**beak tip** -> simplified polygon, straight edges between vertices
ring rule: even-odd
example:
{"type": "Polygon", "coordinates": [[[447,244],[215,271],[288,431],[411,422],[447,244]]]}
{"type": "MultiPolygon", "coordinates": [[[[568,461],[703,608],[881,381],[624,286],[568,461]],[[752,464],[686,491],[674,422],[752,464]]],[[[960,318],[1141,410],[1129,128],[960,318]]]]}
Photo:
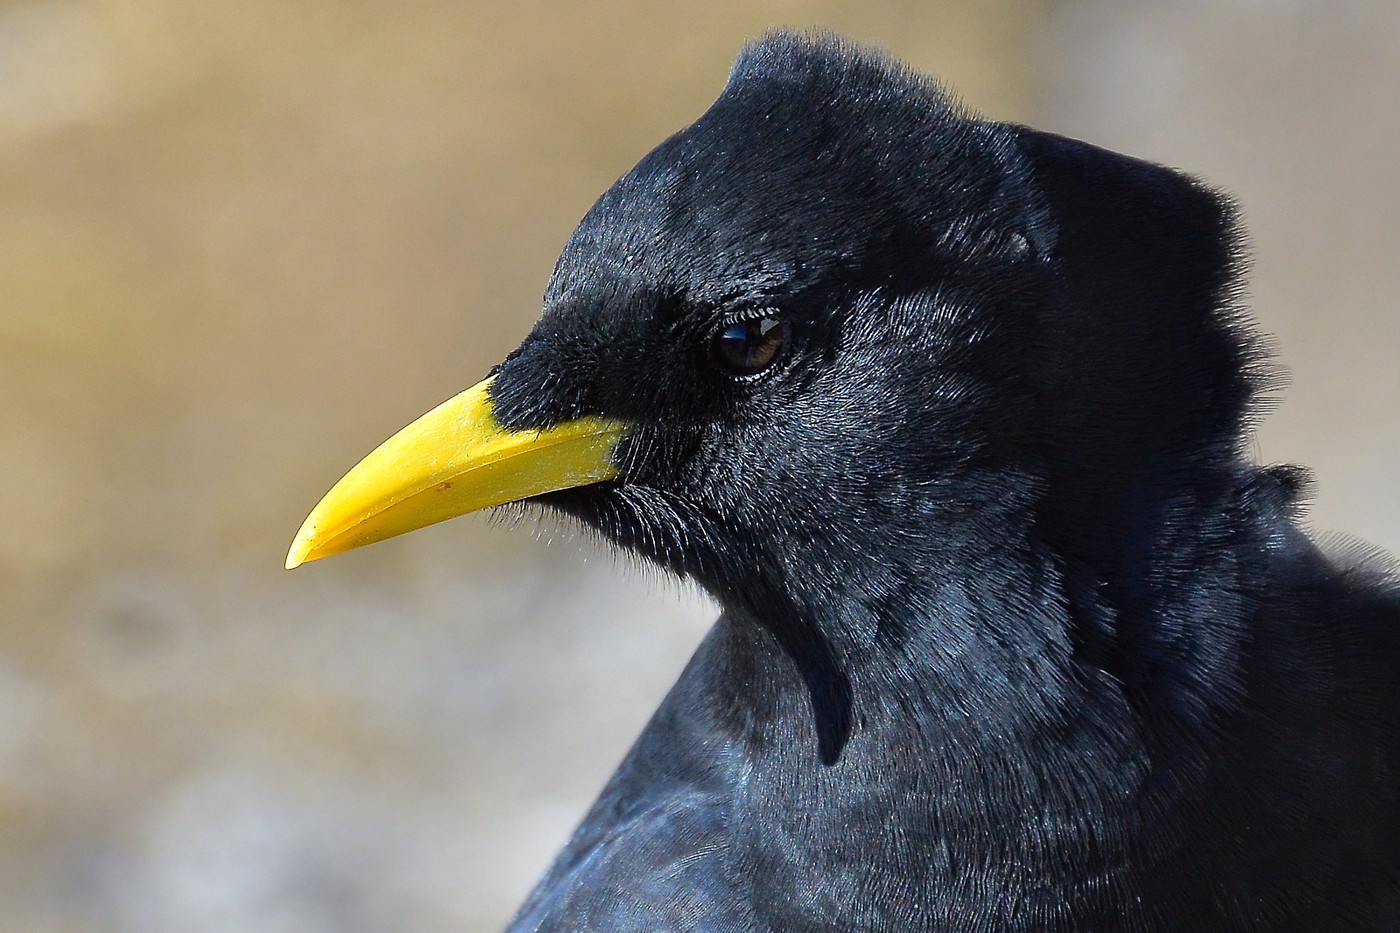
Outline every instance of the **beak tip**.
{"type": "Polygon", "coordinates": [[[286,570],[293,570],[300,566],[307,561],[314,548],[309,536],[304,527],[294,538],[287,554],[284,565],[286,570]]]}

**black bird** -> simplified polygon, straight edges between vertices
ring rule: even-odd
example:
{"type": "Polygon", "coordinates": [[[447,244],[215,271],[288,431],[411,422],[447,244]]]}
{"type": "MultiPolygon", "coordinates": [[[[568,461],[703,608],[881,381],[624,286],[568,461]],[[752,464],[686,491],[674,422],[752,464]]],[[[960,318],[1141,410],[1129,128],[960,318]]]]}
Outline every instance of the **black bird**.
{"type": "Polygon", "coordinates": [[[512,931],[1400,931],[1400,593],[1384,565],[1323,556],[1298,526],[1303,470],[1251,465],[1245,454],[1251,414],[1272,377],[1238,301],[1242,251],[1234,210],[1220,194],[1185,175],[1081,142],[963,114],[931,81],[839,39],[776,33],[745,49],[712,109],[647,156],[598,200],[562,252],[537,326],[489,378],[408,427],[352,471],[311,514],[291,550],[289,566],[473,509],[532,497],[711,592],[724,612],[580,828],[513,922],[512,931]]]}

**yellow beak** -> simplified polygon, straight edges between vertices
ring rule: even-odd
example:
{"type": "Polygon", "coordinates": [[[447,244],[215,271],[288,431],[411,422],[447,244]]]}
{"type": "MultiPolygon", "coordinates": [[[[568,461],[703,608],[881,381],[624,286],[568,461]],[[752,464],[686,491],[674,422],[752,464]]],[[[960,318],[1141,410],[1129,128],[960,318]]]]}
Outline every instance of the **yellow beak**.
{"type": "Polygon", "coordinates": [[[306,518],[290,547],[285,566],[290,570],[305,562],[392,537],[466,513],[552,491],[609,480],[619,475],[612,454],[629,427],[628,423],[589,416],[540,430],[512,431],[501,426],[494,417],[487,379],[438,406],[381,444],[332,487],[306,518]]]}

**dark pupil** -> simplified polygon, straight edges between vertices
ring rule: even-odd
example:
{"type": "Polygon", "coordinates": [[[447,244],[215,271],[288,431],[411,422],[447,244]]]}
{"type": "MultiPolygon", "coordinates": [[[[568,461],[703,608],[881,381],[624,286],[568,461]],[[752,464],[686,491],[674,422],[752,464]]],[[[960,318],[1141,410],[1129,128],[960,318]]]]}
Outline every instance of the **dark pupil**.
{"type": "Polygon", "coordinates": [[[785,321],[772,318],[758,318],[731,324],[718,335],[713,348],[715,359],[725,369],[737,375],[751,375],[763,370],[775,360],[786,338],[787,329],[785,321]]]}

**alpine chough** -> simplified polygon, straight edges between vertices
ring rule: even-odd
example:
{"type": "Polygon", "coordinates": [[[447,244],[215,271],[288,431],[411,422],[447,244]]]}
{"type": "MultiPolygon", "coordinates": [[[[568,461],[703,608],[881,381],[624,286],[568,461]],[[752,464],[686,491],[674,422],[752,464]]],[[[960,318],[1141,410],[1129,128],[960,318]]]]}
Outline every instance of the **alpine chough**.
{"type": "Polygon", "coordinates": [[[288,567],[477,509],[528,498],[577,518],[625,549],[704,586],[724,610],[681,678],[510,929],[608,931],[1391,931],[1400,929],[1400,594],[1383,566],[1323,556],[1298,525],[1303,470],[1252,465],[1246,453],[1251,414],[1271,371],[1239,303],[1242,250],[1234,209],[1219,193],[1183,174],[1060,136],[968,116],[929,80],[836,38],[775,33],[745,49],[715,105],[648,155],[599,199],[563,249],[534,330],[485,380],[416,421],[355,466],[311,513],[289,552],[288,567]]]}

